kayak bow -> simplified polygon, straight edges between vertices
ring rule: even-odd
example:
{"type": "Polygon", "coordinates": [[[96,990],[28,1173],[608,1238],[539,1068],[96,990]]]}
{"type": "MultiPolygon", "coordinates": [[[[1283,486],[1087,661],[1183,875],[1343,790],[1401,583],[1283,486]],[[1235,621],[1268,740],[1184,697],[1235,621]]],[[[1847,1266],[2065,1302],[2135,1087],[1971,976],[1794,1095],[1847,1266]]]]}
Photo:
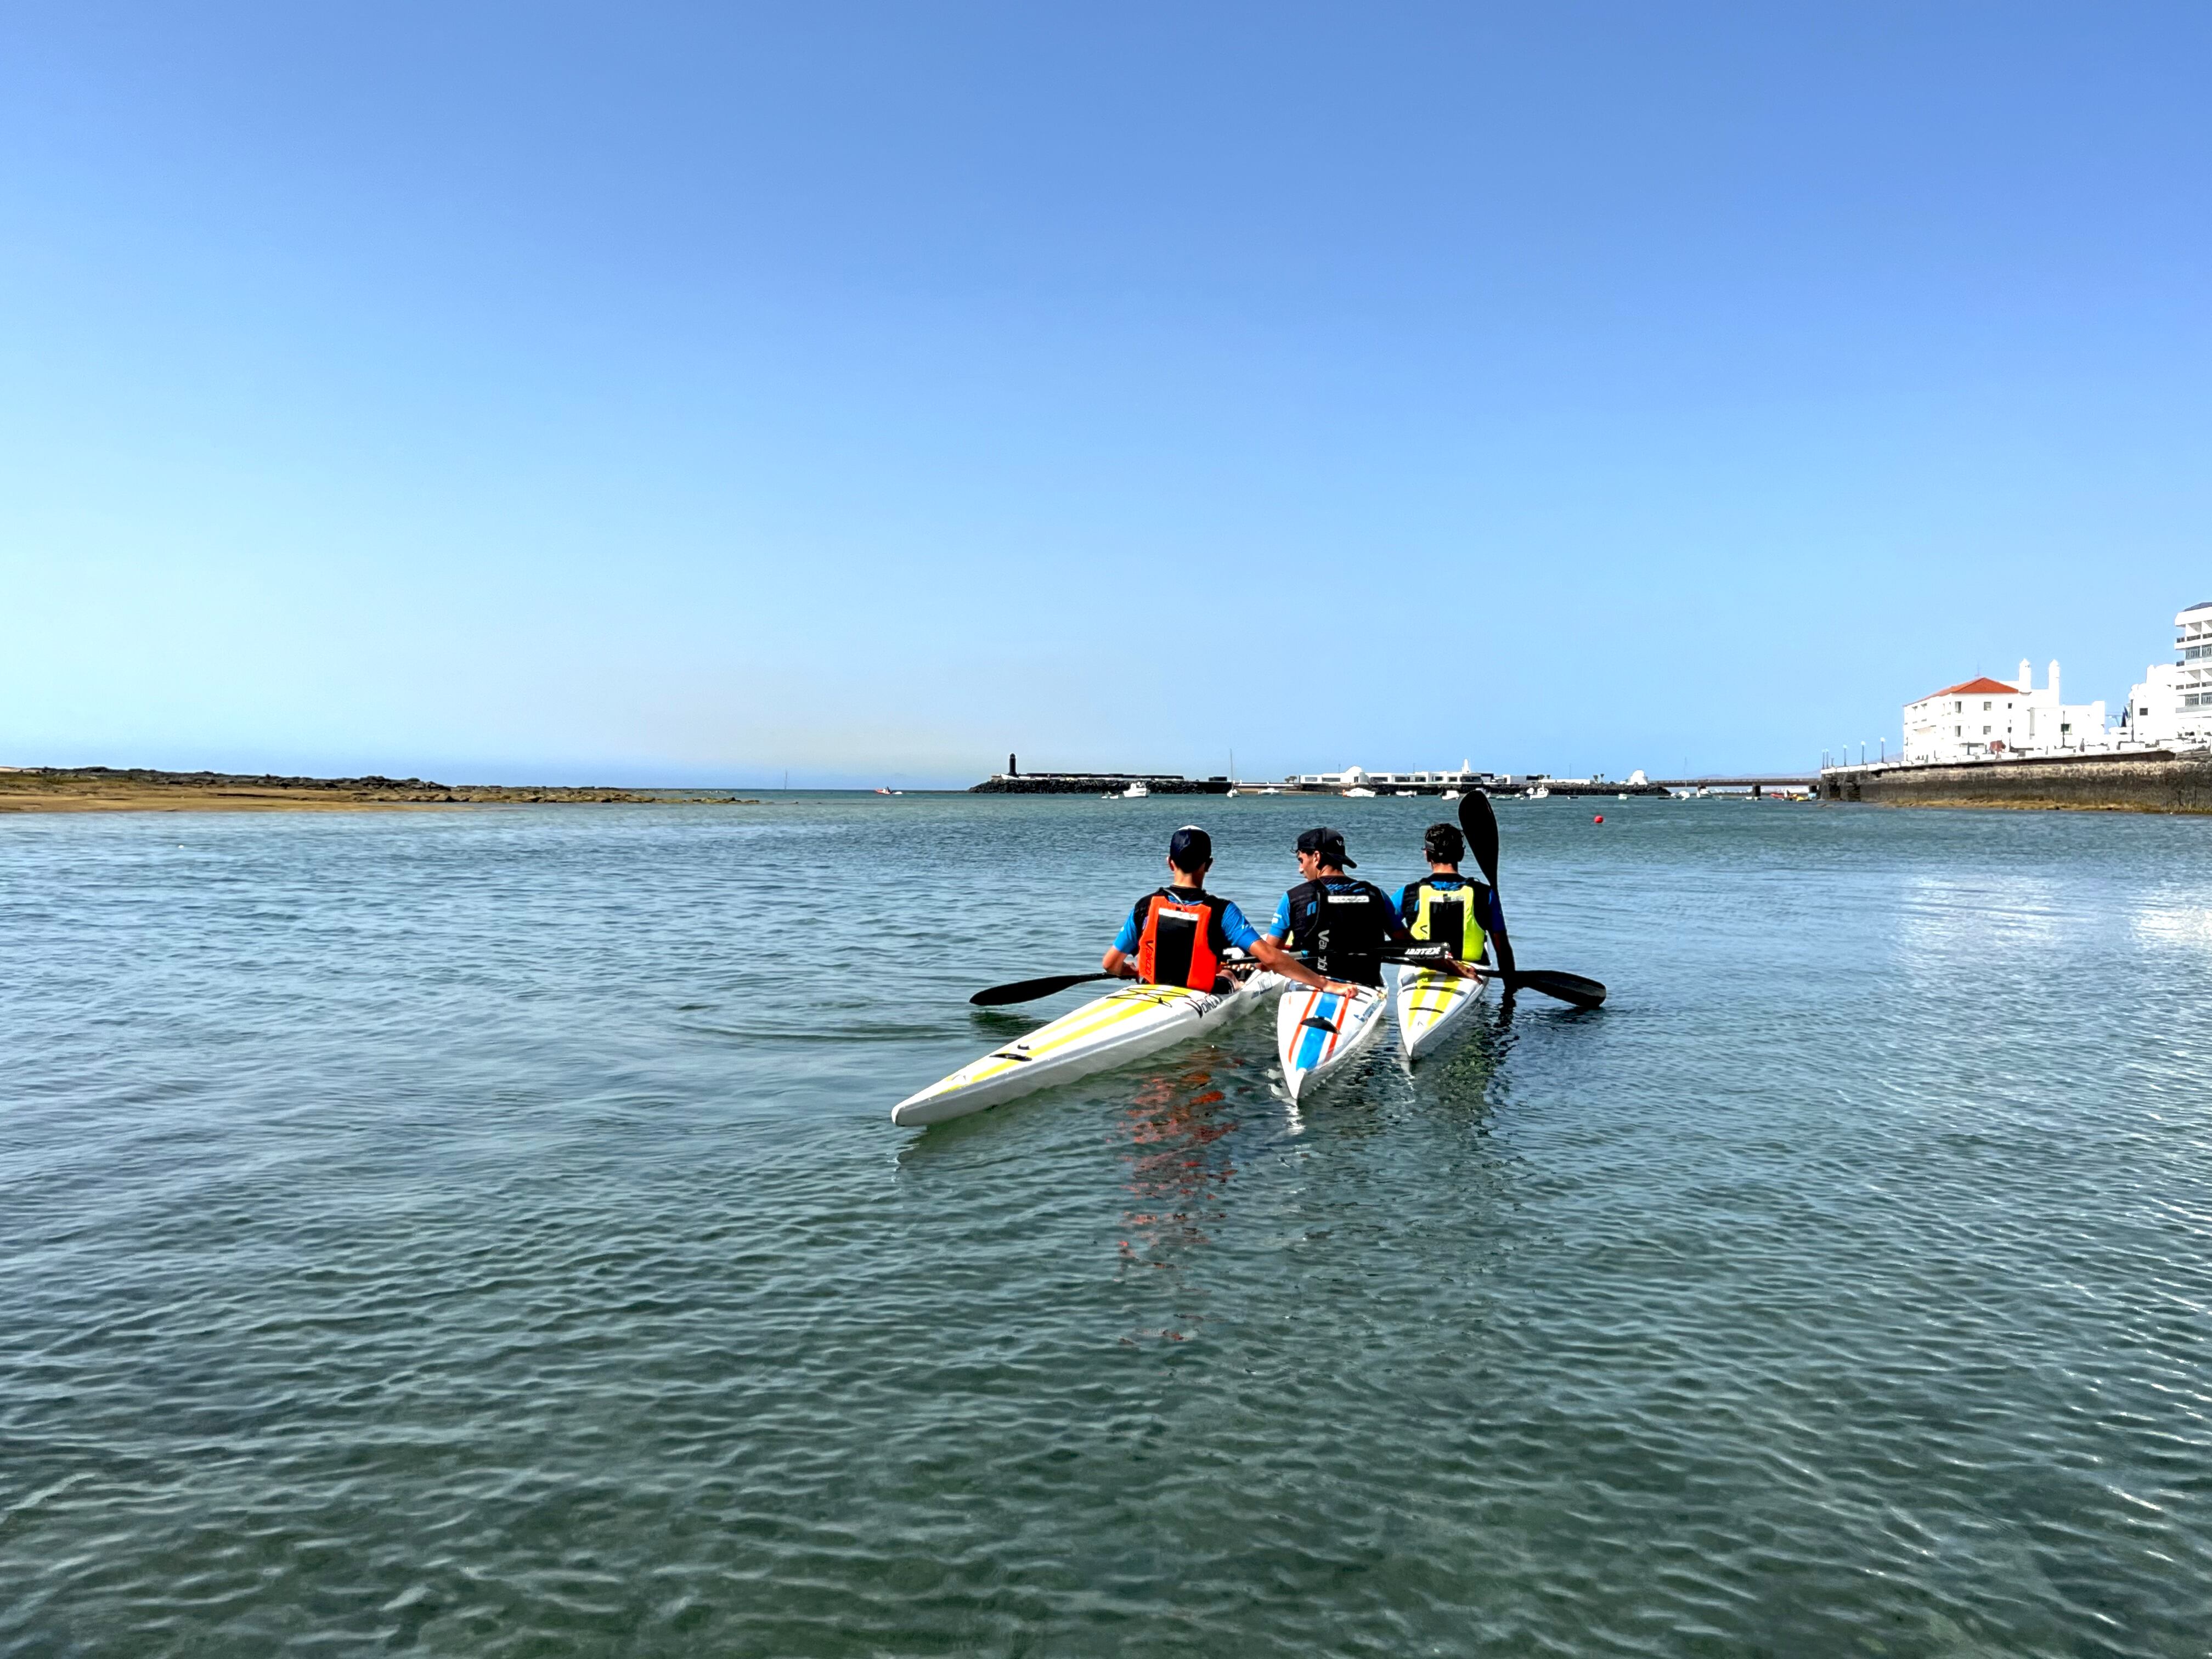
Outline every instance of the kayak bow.
{"type": "Polygon", "coordinates": [[[893,1123],[915,1127],[964,1116],[1089,1073],[1134,1061],[1224,1025],[1248,1011],[1282,981],[1261,971],[1250,975],[1229,993],[1215,994],[1174,986],[1129,983],[991,1052],[893,1107],[893,1123]]]}
{"type": "Polygon", "coordinates": [[[1467,1029],[1468,1014],[1480,1002],[1489,982],[1488,977],[1463,978],[1453,974],[1409,965],[1385,968],[1386,975],[1396,975],[1392,996],[1402,1051],[1408,1064],[1438,1048],[1455,1033],[1467,1029]]]}
{"type": "Polygon", "coordinates": [[[1324,1078],[1340,1070],[1370,1047],[1381,1032],[1389,1000],[1380,989],[1363,988],[1353,996],[1293,985],[1285,994],[1277,1009],[1277,1038],[1285,1086],[1293,1102],[1314,1090],[1324,1078]]]}

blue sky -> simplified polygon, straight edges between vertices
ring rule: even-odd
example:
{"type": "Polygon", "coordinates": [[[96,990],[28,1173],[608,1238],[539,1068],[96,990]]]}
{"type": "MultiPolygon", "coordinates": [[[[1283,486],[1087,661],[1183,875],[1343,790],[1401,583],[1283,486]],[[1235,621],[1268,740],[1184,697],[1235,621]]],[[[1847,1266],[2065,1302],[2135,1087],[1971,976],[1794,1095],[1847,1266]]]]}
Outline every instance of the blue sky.
{"type": "Polygon", "coordinates": [[[460,780],[963,784],[1003,763],[1220,772],[1455,763],[1560,772],[1804,768],[1830,747],[1895,735],[1899,704],[1958,678],[2061,658],[2070,696],[2124,696],[2183,605],[2212,598],[2212,12],[2201,5],[849,6],[84,5],[0,12],[0,762],[410,773],[460,780]]]}

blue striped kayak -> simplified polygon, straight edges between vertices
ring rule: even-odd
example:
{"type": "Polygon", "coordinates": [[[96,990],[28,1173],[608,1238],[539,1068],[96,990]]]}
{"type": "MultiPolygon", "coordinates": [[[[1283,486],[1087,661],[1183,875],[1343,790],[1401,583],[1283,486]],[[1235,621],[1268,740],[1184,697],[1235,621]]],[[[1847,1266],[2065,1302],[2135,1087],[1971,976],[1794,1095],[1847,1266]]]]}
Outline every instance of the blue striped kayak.
{"type": "Polygon", "coordinates": [[[1389,1000],[1381,990],[1363,988],[1355,997],[1293,985],[1287,988],[1277,1011],[1277,1038],[1285,1086],[1292,1101],[1312,1092],[1325,1077],[1344,1067],[1372,1046],[1384,1026],[1389,1000]]]}
{"type": "Polygon", "coordinates": [[[1121,987],[987,1054],[896,1105],[890,1114],[893,1123],[904,1127],[924,1126],[968,1115],[1088,1073],[1138,1060],[1227,1024],[1284,982],[1274,975],[1258,971],[1226,994],[1212,994],[1180,987],[1134,984],[1121,987]]]}
{"type": "Polygon", "coordinates": [[[1470,1028],[1469,1012],[1479,1004],[1490,981],[1486,977],[1471,979],[1419,966],[1390,964],[1384,969],[1386,979],[1392,979],[1392,997],[1402,1052],[1409,1064],[1439,1048],[1453,1035],[1470,1028]]]}

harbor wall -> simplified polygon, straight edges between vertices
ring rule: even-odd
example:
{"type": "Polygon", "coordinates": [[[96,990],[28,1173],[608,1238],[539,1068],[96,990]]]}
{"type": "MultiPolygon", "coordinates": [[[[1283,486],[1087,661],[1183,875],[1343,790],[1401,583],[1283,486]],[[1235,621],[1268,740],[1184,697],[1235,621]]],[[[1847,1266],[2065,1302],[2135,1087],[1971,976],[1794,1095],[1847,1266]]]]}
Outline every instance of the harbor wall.
{"type": "Polygon", "coordinates": [[[2166,751],[2001,759],[1986,763],[1835,768],[1822,771],[1819,793],[1824,801],[1900,805],[2212,813],[2212,757],[2180,757],[2166,751]]]}
{"type": "Polygon", "coordinates": [[[1098,794],[1111,792],[1118,793],[1134,782],[1142,782],[1154,794],[1226,794],[1232,785],[1225,777],[1196,781],[1170,775],[1081,774],[1000,774],[970,787],[969,793],[1018,793],[1098,794]]]}

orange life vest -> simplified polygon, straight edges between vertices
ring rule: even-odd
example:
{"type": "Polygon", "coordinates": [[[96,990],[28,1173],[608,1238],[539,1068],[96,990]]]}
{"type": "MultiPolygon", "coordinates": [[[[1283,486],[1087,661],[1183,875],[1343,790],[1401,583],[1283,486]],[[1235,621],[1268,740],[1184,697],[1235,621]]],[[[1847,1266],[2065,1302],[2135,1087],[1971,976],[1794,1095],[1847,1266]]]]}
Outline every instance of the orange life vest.
{"type": "Polygon", "coordinates": [[[1213,991],[1222,959],[1216,940],[1222,938],[1223,902],[1199,890],[1171,888],[1160,890],[1142,902],[1145,908],[1136,955],[1139,976],[1149,983],[1186,986],[1206,992],[1213,991]]]}

